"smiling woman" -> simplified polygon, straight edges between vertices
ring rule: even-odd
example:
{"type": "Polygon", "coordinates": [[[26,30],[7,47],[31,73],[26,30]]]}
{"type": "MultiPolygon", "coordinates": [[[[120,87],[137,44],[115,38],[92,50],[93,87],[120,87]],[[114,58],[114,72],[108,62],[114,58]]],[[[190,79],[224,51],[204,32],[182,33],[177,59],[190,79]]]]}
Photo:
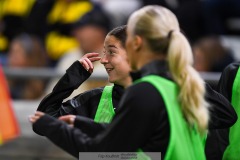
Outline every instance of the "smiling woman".
{"type": "MultiPolygon", "coordinates": [[[[120,31],[121,29],[120,27],[118,30],[114,30],[109,33],[106,37],[104,44],[104,53],[101,59],[101,63],[104,65],[109,76],[109,82],[120,85],[125,87],[129,85],[131,81],[129,74],[130,70],[130,67],[127,61],[127,56],[125,48],[124,48],[126,36],[121,36],[125,34],[122,34],[118,33],[118,36],[116,33],[120,31]]],[[[123,33],[126,30],[122,30],[123,33]]]]}
{"type": "Polygon", "coordinates": [[[76,117],[72,115],[79,115],[87,117],[92,119],[96,122],[110,122],[117,109],[118,111],[118,104],[121,97],[123,93],[125,87],[131,83],[131,79],[129,75],[130,69],[127,61],[127,57],[125,48],[126,34],[126,26],[121,26],[114,29],[108,33],[104,42],[104,52],[101,58],[99,53],[88,53],[83,56],[80,60],[73,63],[66,72],[66,73],[59,81],[56,85],[51,93],[43,99],[39,106],[37,110],[44,112],[54,117],[58,117],[63,116],[69,114],[73,114],[60,118],[68,122],[72,122],[69,120],[76,117]],[[99,88],[94,89],[83,93],[68,101],[63,103],[63,100],[67,97],[86,80],[87,80],[93,71],[94,67],[93,61],[100,61],[104,65],[109,76],[109,82],[114,83],[114,86],[107,86],[99,88]]]}

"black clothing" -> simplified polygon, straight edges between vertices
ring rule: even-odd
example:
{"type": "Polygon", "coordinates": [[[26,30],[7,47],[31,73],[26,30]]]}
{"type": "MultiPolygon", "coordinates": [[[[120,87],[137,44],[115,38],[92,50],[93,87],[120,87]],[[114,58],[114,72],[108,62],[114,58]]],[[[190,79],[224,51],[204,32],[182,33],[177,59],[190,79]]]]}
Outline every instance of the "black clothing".
{"type": "MultiPolygon", "coordinates": [[[[221,160],[223,156],[224,152],[226,148],[229,144],[229,127],[232,127],[230,126],[224,129],[210,130],[209,136],[206,143],[207,144],[206,151],[207,159],[212,160],[212,159],[217,160],[221,160]]],[[[232,94],[232,89],[233,83],[237,73],[239,67],[239,63],[232,63],[225,68],[221,76],[220,80],[218,84],[218,89],[219,93],[220,93],[227,98],[229,102],[231,102],[232,94]]],[[[231,113],[234,114],[233,116],[237,117],[236,113],[231,113]]]]}
{"type": "MultiPolygon", "coordinates": [[[[77,157],[79,151],[120,151],[133,152],[140,148],[144,151],[149,151],[162,152],[163,157],[166,151],[169,139],[169,126],[167,114],[163,101],[159,95],[158,91],[155,87],[148,83],[139,83],[139,84],[129,87],[126,91],[120,102],[119,109],[116,113],[116,115],[105,131],[93,138],[83,133],[82,131],[75,128],[70,128],[63,123],[54,119],[49,116],[45,116],[39,119],[34,125],[40,134],[43,134],[68,152],[77,157]],[[140,103],[139,99],[144,99],[144,101],[140,103]],[[43,129],[46,127],[50,127],[52,129],[43,129]],[[150,94],[142,94],[144,93],[152,93],[150,94]],[[61,139],[61,142],[58,140],[61,139]]],[[[167,65],[163,62],[146,65],[140,73],[140,75],[144,74],[149,74],[166,75],[166,71],[162,70],[167,65]],[[155,69],[157,74],[150,70],[151,67],[155,69]]]]}
{"type": "MultiPolygon", "coordinates": [[[[62,122],[56,120],[50,116],[46,115],[41,118],[35,123],[33,125],[37,132],[46,136],[56,144],[78,158],[78,152],[83,151],[112,151],[133,152],[140,148],[146,152],[161,152],[163,157],[164,157],[168,146],[170,126],[169,127],[168,115],[162,98],[157,89],[149,83],[144,82],[129,87],[126,91],[119,104],[118,110],[111,124],[109,124],[105,131],[100,134],[94,135],[85,134],[82,129],[70,128],[62,122]]],[[[211,114],[213,122],[209,125],[213,128],[230,127],[235,119],[234,114],[228,114],[235,111],[231,109],[231,105],[223,97],[206,85],[209,94],[206,94],[206,99],[211,102],[212,110],[211,114]]],[[[152,74],[161,76],[170,80],[171,78],[168,71],[166,62],[162,61],[154,61],[144,66],[139,72],[132,74],[133,81],[144,76],[152,74]]],[[[77,98],[69,104],[75,107],[70,107],[72,112],[75,109],[81,108],[81,99],[77,98]]],[[[51,108],[40,104],[39,108],[44,108],[48,111],[54,111],[51,108]]],[[[59,116],[60,110],[69,110],[62,107],[53,115],[59,116]]],[[[66,80],[70,81],[70,69],[69,68],[65,76],[69,78],[66,80]]],[[[58,85],[54,88],[56,91],[57,87],[62,85],[58,85]]],[[[77,119],[74,124],[79,123],[77,119]]],[[[64,81],[64,77],[60,80],[64,81]]],[[[55,97],[53,93],[51,97],[55,97]]],[[[80,127],[83,125],[77,125],[80,127]]],[[[56,111],[57,106],[55,108],[56,111]]]]}
{"type": "MultiPolygon", "coordinates": [[[[71,93],[81,85],[85,80],[89,78],[90,74],[89,72],[85,70],[83,66],[77,60],[67,69],[66,73],[59,81],[54,88],[53,91],[42,100],[37,110],[44,112],[56,118],[65,115],[71,114],[76,115],[80,115],[94,119],[97,108],[102,94],[103,88],[97,88],[83,93],[66,102],[63,103],[63,100],[71,95],[71,93]]],[[[115,84],[113,88],[112,98],[113,100],[113,105],[116,111],[118,108],[118,103],[124,91],[123,87],[115,84]]]]}

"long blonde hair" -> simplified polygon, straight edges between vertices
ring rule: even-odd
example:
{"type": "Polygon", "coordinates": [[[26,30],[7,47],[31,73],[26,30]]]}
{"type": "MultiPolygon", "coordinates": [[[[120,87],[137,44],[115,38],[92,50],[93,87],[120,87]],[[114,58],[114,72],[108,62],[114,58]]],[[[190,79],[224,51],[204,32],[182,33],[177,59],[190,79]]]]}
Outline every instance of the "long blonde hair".
{"type": "Polygon", "coordinates": [[[180,91],[179,96],[179,101],[181,105],[181,109],[187,121],[191,125],[197,122],[198,126],[198,130],[202,133],[206,131],[208,123],[209,118],[208,109],[208,104],[204,98],[205,92],[205,86],[203,80],[197,72],[192,66],[193,62],[193,56],[191,48],[189,43],[184,35],[180,31],[179,24],[175,15],[169,10],[163,7],[155,5],[150,5],[152,6],[147,6],[133,13],[129,19],[128,23],[129,31],[134,34],[145,38],[148,43],[150,49],[155,53],[161,54],[165,54],[167,58],[170,71],[174,81],[176,82],[179,87],[180,91]]]}

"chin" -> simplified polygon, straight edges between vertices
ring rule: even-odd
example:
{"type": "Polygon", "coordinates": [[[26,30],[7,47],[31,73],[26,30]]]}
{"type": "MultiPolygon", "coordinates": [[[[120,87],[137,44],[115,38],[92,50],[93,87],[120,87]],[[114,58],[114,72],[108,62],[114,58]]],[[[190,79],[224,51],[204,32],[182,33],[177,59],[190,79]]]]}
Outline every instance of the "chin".
{"type": "Polygon", "coordinates": [[[111,83],[115,83],[114,79],[112,79],[109,77],[108,81],[111,83]]]}

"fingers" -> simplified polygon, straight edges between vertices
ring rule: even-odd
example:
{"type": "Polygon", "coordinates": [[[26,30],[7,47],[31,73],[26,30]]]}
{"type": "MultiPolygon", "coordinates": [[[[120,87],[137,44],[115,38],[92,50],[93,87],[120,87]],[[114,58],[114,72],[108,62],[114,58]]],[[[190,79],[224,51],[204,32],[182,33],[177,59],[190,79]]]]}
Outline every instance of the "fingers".
{"type": "Polygon", "coordinates": [[[82,57],[80,61],[79,59],[80,62],[87,71],[91,73],[93,72],[94,67],[92,63],[88,58],[84,58],[84,60],[82,57]]]}
{"type": "Polygon", "coordinates": [[[88,59],[92,62],[98,61],[102,58],[100,57],[93,57],[88,59]]]}
{"type": "Polygon", "coordinates": [[[87,53],[82,57],[87,58],[97,57],[101,54],[97,53],[93,52],[95,53],[87,53]]]}
{"type": "Polygon", "coordinates": [[[85,60],[88,64],[90,70],[91,68],[93,70],[94,67],[91,61],[87,58],[83,60],[85,60]]]}
{"type": "Polygon", "coordinates": [[[31,123],[35,123],[40,117],[38,116],[30,115],[28,118],[31,123]]]}
{"type": "Polygon", "coordinates": [[[84,55],[79,61],[83,66],[85,69],[91,73],[93,72],[94,67],[92,63],[93,62],[97,61],[101,59],[101,57],[99,57],[99,53],[88,53],[84,55]]]}
{"type": "Polygon", "coordinates": [[[58,119],[63,121],[69,124],[74,124],[74,123],[76,116],[74,115],[64,115],[66,116],[62,116],[58,118],[58,119]]]}
{"type": "Polygon", "coordinates": [[[35,116],[43,116],[45,113],[38,111],[36,111],[35,114],[35,116]]]}
{"type": "Polygon", "coordinates": [[[80,59],[79,61],[86,70],[88,71],[89,69],[90,68],[88,64],[85,60],[86,59],[80,59]]]}
{"type": "Polygon", "coordinates": [[[32,115],[28,116],[28,118],[31,123],[35,123],[38,119],[45,115],[46,114],[42,112],[36,111],[34,115],[32,115]]]}

